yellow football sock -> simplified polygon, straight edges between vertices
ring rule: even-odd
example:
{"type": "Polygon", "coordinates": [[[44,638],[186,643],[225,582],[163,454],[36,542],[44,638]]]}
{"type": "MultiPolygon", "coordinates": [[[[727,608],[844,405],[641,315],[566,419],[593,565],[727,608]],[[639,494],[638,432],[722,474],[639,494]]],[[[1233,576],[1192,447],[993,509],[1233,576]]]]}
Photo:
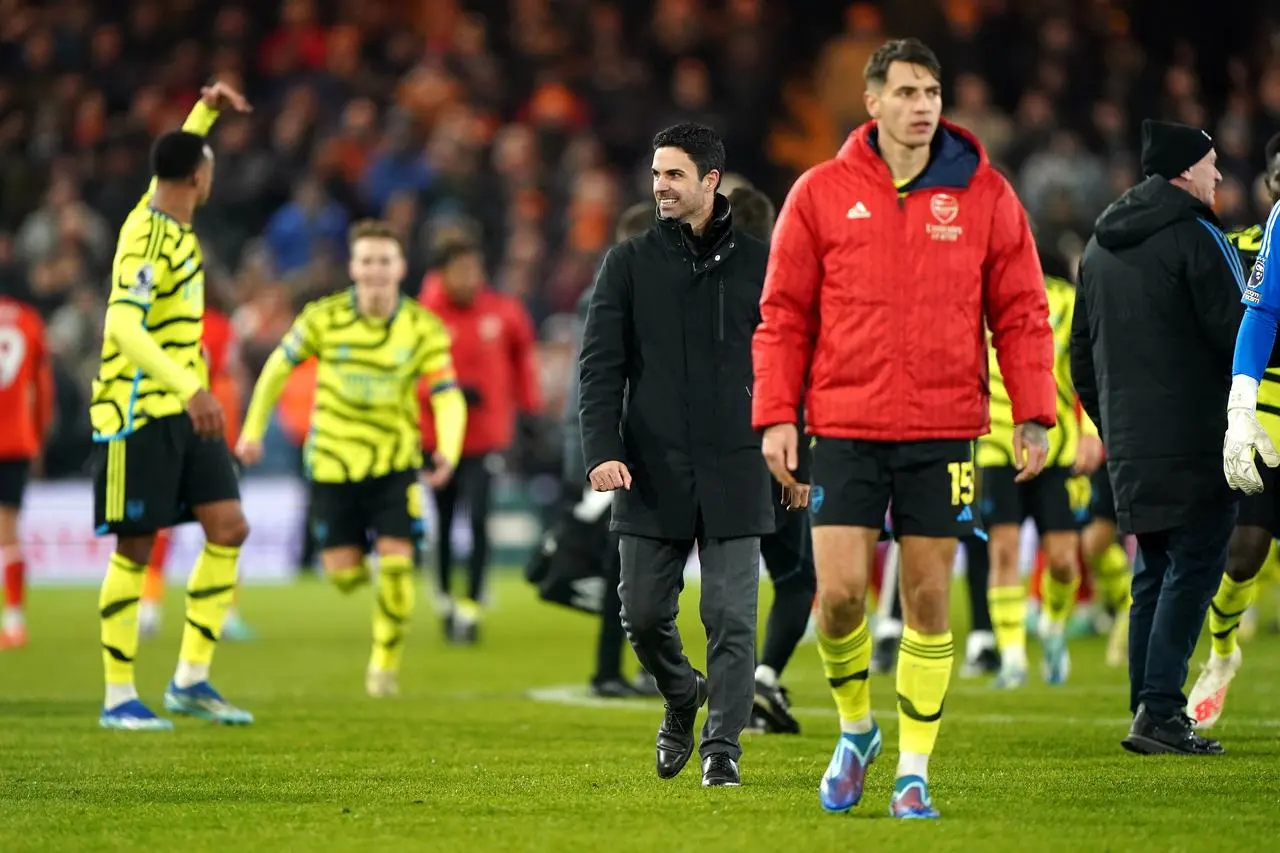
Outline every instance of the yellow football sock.
{"type": "Polygon", "coordinates": [[[1064,627],[1074,607],[1081,577],[1075,573],[1069,582],[1063,582],[1054,577],[1052,572],[1045,570],[1041,577],[1041,591],[1042,605],[1047,618],[1052,625],[1059,628],[1064,627]]]}
{"type": "Polygon", "coordinates": [[[1254,602],[1256,595],[1256,577],[1244,582],[1237,582],[1224,574],[1217,592],[1210,605],[1209,624],[1214,654],[1220,657],[1229,657],[1237,649],[1237,629],[1244,613],[1254,602]]]}
{"type": "Polygon", "coordinates": [[[378,589],[373,618],[373,648],[369,668],[373,670],[396,672],[400,667],[407,625],[414,609],[415,591],[412,560],[407,556],[389,556],[380,558],[378,589]]]}
{"type": "Polygon", "coordinates": [[[1119,543],[1113,543],[1098,557],[1093,561],[1093,568],[1097,582],[1099,596],[1105,605],[1115,611],[1128,610],[1131,604],[1130,596],[1132,571],[1127,552],[1119,543]]]}
{"type": "Polygon", "coordinates": [[[350,594],[362,586],[370,580],[371,573],[366,562],[363,561],[347,568],[326,570],[326,575],[338,590],[345,594],[350,594]]]}
{"type": "Polygon", "coordinates": [[[872,646],[865,615],[861,622],[853,632],[843,637],[828,637],[820,629],[817,633],[818,652],[838,710],[842,730],[857,733],[869,732],[873,727],[868,680],[872,646]]]}
{"type": "Polygon", "coordinates": [[[1016,665],[1020,660],[1025,667],[1027,601],[1024,586],[992,587],[988,593],[989,611],[998,649],[1004,662],[1016,665]]]}
{"type": "Polygon", "coordinates": [[[139,641],[137,607],[143,587],[145,566],[131,561],[118,553],[112,553],[100,591],[99,602],[101,625],[100,632],[106,684],[132,687],[134,680],[134,662],[139,641]]]}
{"type": "Polygon", "coordinates": [[[186,621],[179,655],[180,663],[202,669],[205,675],[212,660],[227,612],[233,600],[237,579],[237,563],[239,548],[206,543],[189,578],[186,597],[186,621]]]}
{"type": "MultiPolygon", "coordinates": [[[[954,654],[954,649],[951,632],[930,635],[922,634],[908,627],[903,632],[898,659],[896,679],[900,729],[899,734],[900,753],[904,755],[927,756],[932,753],[938,734],[943,707],[951,676],[954,654]]],[[[922,775],[917,768],[914,775],[922,775]]]]}

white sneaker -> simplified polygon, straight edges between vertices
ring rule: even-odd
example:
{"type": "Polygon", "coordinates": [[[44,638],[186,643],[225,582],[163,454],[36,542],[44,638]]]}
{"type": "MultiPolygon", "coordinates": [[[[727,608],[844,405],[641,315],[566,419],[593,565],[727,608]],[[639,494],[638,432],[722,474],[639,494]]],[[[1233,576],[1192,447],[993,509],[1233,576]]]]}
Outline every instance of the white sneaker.
{"type": "Polygon", "coordinates": [[[366,690],[369,696],[375,698],[387,698],[397,696],[399,693],[397,673],[388,671],[369,669],[366,674],[366,690]]]}
{"type": "Polygon", "coordinates": [[[1242,653],[1238,645],[1229,657],[1224,658],[1212,653],[1202,670],[1188,698],[1187,713],[1192,719],[1194,728],[1199,729],[1212,727],[1219,719],[1223,711],[1228,690],[1242,662],[1242,653]]]}

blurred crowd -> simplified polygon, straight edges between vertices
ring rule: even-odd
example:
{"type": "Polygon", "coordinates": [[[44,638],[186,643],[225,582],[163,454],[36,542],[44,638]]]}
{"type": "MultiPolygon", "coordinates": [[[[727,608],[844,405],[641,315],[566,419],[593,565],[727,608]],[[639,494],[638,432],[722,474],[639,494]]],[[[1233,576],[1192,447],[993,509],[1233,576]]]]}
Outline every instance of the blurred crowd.
{"type": "Polygon", "coordinates": [[[1043,251],[1072,264],[1101,208],[1136,179],[1137,125],[1146,116],[1201,125],[1215,135],[1225,180],[1217,203],[1228,226],[1258,222],[1268,205],[1259,187],[1263,144],[1280,126],[1280,15],[1247,1],[1213,17],[1194,0],[897,0],[891,3],[767,0],[287,0],[267,4],[201,0],[0,0],[0,287],[26,295],[45,315],[58,370],[58,428],[43,465],[47,476],[79,476],[88,451],[85,391],[97,367],[103,301],[117,227],[146,186],[148,141],[182,119],[211,75],[245,88],[255,108],[251,116],[224,116],[213,133],[218,162],[213,196],[196,221],[207,255],[210,304],[232,317],[248,383],[303,302],[344,285],[345,228],[358,216],[383,216],[403,235],[411,257],[406,292],[415,296],[442,240],[467,236],[483,248],[490,286],[524,299],[539,332],[547,421],[555,421],[572,361],[566,316],[591,278],[621,210],[647,195],[649,141],[655,129],[682,120],[703,120],[725,135],[730,168],[780,202],[797,173],[834,153],[847,132],[863,120],[861,66],[888,36],[919,35],[944,61],[946,116],[974,130],[1015,185],[1034,222],[1043,251]]]}

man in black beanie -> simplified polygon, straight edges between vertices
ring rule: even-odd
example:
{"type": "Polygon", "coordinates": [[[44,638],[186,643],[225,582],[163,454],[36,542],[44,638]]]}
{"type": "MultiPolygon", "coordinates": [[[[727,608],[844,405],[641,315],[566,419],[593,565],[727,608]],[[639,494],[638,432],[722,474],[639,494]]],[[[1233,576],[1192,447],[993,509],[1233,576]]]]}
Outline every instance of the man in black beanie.
{"type": "Polygon", "coordinates": [[[1083,255],[1071,340],[1071,369],[1083,407],[1102,433],[1119,528],[1136,535],[1140,551],[1132,583],[1129,659],[1131,728],[1122,745],[1135,753],[1222,754],[1221,744],[1197,735],[1185,713],[1188,667],[1210,603],[1223,574],[1238,504],[1223,475],[1222,447],[1236,336],[1241,320],[1245,272],[1212,209],[1219,175],[1212,138],[1201,129],[1147,119],[1142,126],[1142,165],[1146,178],[1103,211],[1083,255]]]}

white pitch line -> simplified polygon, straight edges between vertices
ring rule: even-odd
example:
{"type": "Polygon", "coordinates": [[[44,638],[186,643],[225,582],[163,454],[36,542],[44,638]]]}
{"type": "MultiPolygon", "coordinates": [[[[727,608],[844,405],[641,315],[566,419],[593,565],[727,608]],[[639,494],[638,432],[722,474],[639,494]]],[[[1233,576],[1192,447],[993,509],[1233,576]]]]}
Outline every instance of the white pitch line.
{"type": "MultiPolygon", "coordinates": [[[[1002,725],[1021,723],[1038,723],[1127,729],[1133,719],[1129,717],[1099,717],[1089,718],[1040,713],[992,714],[948,710],[945,716],[947,720],[979,724],[1002,725]]],[[[533,701],[577,707],[652,712],[663,707],[656,700],[636,699],[608,699],[591,696],[588,689],[576,684],[556,687],[537,688],[527,691],[526,696],[533,701]]],[[[1233,728],[1280,728],[1280,719],[1234,719],[1219,727],[1219,731],[1228,731],[1233,728]]],[[[834,707],[791,707],[792,713],[798,716],[831,718],[836,716],[834,707]]],[[[896,714],[896,709],[872,709],[877,716],[886,717],[896,714]]]]}

